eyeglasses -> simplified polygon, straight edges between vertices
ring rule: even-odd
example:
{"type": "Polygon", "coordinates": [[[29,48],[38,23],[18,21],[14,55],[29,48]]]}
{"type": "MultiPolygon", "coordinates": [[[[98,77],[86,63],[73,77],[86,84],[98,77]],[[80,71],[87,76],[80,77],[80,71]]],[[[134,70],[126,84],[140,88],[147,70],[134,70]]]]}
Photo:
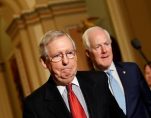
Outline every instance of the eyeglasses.
{"type": "Polygon", "coordinates": [[[53,62],[58,62],[62,60],[64,55],[66,55],[67,58],[70,59],[74,58],[76,54],[76,50],[70,50],[72,51],[68,51],[64,53],[59,53],[49,58],[50,61],[53,62]]]}

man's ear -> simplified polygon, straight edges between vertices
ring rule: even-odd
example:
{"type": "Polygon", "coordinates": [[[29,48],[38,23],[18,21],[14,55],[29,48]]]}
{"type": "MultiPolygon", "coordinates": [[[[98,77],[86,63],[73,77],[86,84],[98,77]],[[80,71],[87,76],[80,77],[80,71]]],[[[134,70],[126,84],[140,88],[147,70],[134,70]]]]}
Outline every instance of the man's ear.
{"type": "Polygon", "coordinates": [[[47,64],[42,60],[44,59],[40,59],[40,61],[42,65],[46,70],[47,68],[47,64]]]}
{"type": "Polygon", "coordinates": [[[89,57],[90,57],[90,53],[89,50],[86,50],[86,56],[89,57]]]}

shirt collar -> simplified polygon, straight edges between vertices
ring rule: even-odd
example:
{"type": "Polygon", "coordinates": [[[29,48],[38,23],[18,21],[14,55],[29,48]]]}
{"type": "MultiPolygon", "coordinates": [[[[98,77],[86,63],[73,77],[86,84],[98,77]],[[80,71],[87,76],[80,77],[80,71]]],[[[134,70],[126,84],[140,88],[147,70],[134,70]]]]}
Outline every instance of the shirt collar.
{"type": "MultiPolygon", "coordinates": [[[[109,70],[113,71],[117,69],[116,68],[114,62],[112,60],[112,62],[108,69],[104,70],[104,72],[107,72],[109,70]]],[[[94,65],[93,65],[95,70],[98,71],[100,71],[100,69],[99,69],[94,65]]]]}
{"type": "Polygon", "coordinates": [[[109,70],[113,71],[116,70],[115,64],[112,62],[109,68],[103,72],[107,72],[109,70]]]}
{"type": "MultiPolygon", "coordinates": [[[[59,85],[57,87],[61,95],[62,95],[66,87],[67,86],[63,86],[59,85]]],[[[79,86],[78,79],[77,81],[76,75],[71,83],[77,86],[79,86]]]]}

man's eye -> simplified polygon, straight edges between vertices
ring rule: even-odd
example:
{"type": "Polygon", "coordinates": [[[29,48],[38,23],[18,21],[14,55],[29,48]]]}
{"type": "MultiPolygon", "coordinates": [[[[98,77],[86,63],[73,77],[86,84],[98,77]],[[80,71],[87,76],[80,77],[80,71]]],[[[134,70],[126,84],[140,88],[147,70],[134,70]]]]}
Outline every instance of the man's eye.
{"type": "Polygon", "coordinates": [[[69,51],[69,52],[66,53],[68,54],[73,54],[73,51],[69,51]]]}
{"type": "Polygon", "coordinates": [[[75,55],[75,51],[70,51],[66,53],[66,56],[69,58],[73,58],[75,55]]]}
{"type": "Polygon", "coordinates": [[[61,57],[61,54],[57,54],[52,57],[54,58],[61,57]]]}
{"type": "Polygon", "coordinates": [[[105,45],[108,46],[112,43],[106,42],[105,45]]]}
{"type": "Polygon", "coordinates": [[[96,49],[102,47],[100,45],[96,45],[95,49],[96,47],[96,49]]]}
{"type": "Polygon", "coordinates": [[[106,43],[104,44],[108,46],[109,44],[110,43],[106,43]]]}

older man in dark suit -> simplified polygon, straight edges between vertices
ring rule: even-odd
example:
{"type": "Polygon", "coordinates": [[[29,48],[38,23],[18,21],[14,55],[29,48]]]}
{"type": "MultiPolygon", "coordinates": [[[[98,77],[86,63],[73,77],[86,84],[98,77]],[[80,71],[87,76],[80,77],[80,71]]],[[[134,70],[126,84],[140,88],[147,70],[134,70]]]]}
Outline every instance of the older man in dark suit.
{"type": "Polygon", "coordinates": [[[44,36],[41,41],[40,46],[41,62],[44,67],[50,71],[51,75],[48,81],[42,86],[26,98],[24,105],[23,118],[124,118],[125,116],[121,109],[118,106],[108,87],[107,77],[104,72],[77,72],[77,62],[76,49],[75,45],[73,41],[69,35],[61,31],[48,31],[44,36]]]}

